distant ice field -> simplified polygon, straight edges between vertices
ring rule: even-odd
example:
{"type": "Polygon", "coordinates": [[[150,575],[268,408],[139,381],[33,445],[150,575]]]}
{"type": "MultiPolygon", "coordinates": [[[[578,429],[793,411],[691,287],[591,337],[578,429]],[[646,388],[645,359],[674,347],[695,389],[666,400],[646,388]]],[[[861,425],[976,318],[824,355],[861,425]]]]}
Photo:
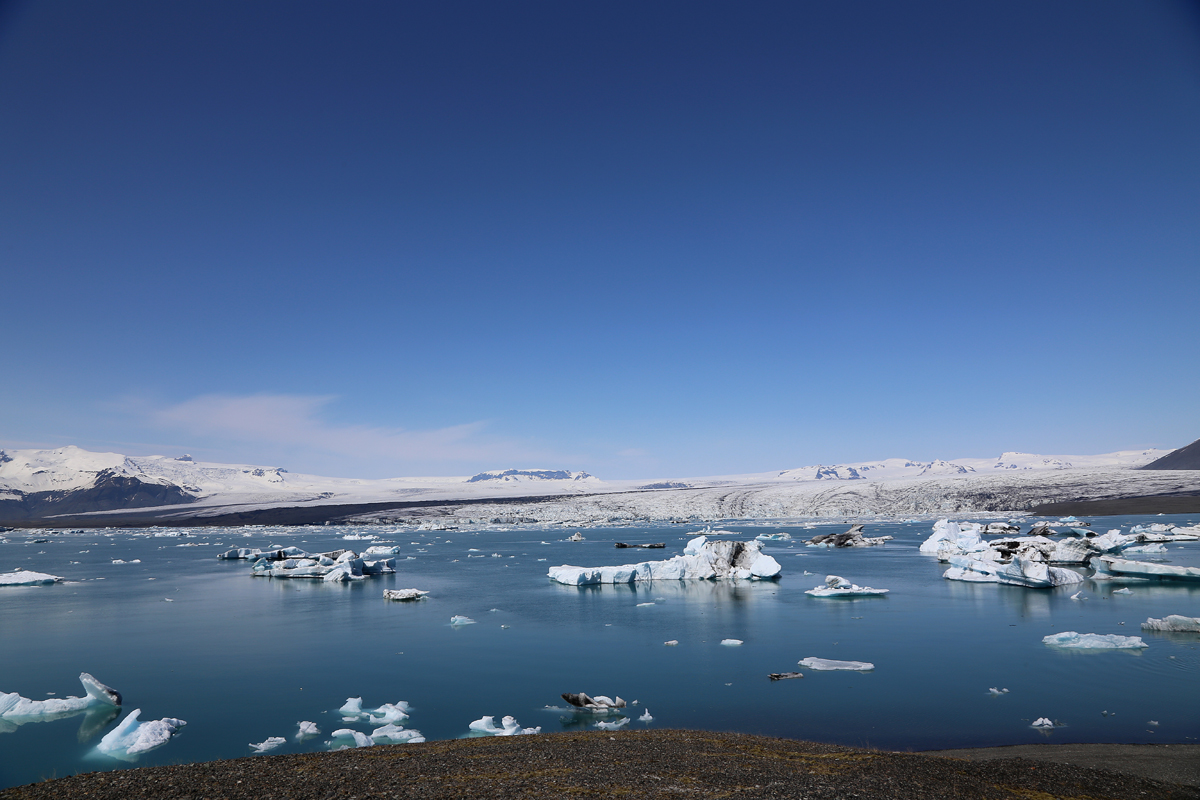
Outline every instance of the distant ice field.
{"type": "MultiPolygon", "coordinates": [[[[369,733],[383,723],[343,719],[347,698],[361,697],[363,710],[407,701],[409,719],[396,723],[431,740],[467,736],[473,721],[508,716],[545,732],[607,724],[725,730],[903,750],[1047,742],[1200,742],[1200,635],[1141,631],[1147,617],[1200,616],[1200,583],[1092,582],[1046,590],[944,580],[947,565],[917,551],[932,523],[868,522],[866,535],[896,537],[882,546],[852,549],[807,548],[802,540],[848,525],[713,524],[747,542],[762,533],[787,532],[792,540],[765,541],[762,549],[784,567],[779,581],[679,582],[574,587],[549,581],[548,567],[617,565],[677,556],[701,526],[479,528],[444,531],[382,526],[298,528],[42,531],[0,533],[0,573],[21,569],[63,577],[64,583],[0,587],[0,691],[36,700],[82,694],[78,675],[86,671],[124,696],[119,715],[95,712],[43,721],[0,720],[0,788],[78,772],[250,756],[252,744],[285,737],[270,753],[326,750],[339,728],[369,733]],[[297,547],[310,552],[396,545],[396,572],[346,584],[251,577],[249,563],[215,558],[227,548],[297,547]],[[136,708],[144,722],[166,718],[187,721],[165,744],[128,761],[96,753],[96,744],[136,708]],[[1142,637],[1147,648],[1090,652],[1047,646],[1043,637],[1068,631],[1142,637]],[[620,697],[630,704],[613,716],[571,712],[560,696],[564,691],[620,697]],[[890,592],[883,597],[823,598],[803,594],[832,575],[890,592]],[[805,658],[873,663],[874,670],[814,670],[798,664],[805,658]],[[392,603],[382,592],[406,587],[429,591],[425,600],[392,603]],[[314,721],[321,735],[296,740],[299,721],[314,721]],[[663,549],[615,549],[614,543],[666,543],[663,549]],[[795,671],[804,679],[771,681],[767,675],[795,671]],[[469,617],[475,624],[450,625],[453,616],[469,617]],[[1042,717],[1059,725],[1033,728],[1042,717]]],[[[1200,516],[1093,518],[1098,531],[1157,522],[1194,525],[1200,516]]],[[[1200,542],[1168,545],[1162,563],[1200,567],[1200,542]]]]}

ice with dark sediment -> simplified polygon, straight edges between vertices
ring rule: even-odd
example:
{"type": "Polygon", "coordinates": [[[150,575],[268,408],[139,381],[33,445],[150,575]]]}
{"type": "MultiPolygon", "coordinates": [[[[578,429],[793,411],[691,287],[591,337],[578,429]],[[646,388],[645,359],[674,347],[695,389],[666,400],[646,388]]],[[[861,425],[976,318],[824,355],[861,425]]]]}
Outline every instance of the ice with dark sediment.
{"type": "Polygon", "coordinates": [[[413,588],[408,589],[384,590],[383,595],[384,599],[403,602],[421,600],[430,592],[413,588]]]}
{"type": "Polygon", "coordinates": [[[809,546],[817,546],[847,548],[856,547],[865,547],[881,545],[895,538],[889,535],[880,537],[864,537],[864,524],[855,524],[848,531],[841,533],[822,534],[815,536],[805,543],[809,546]]]}
{"type": "Polygon", "coordinates": [[[746,542],[723,540],[710,540],[705,534],[689,540],[683,554],[663,561],[652,561],[617,566],[579,567],[566,565],[549,568],[548,577],[557,582],[569,585],[620,584],[657,580],[759,580],[774,579],[780,575],[781,567],[775,559],[761,552],[761,543],[756,541],[746,542]]]}

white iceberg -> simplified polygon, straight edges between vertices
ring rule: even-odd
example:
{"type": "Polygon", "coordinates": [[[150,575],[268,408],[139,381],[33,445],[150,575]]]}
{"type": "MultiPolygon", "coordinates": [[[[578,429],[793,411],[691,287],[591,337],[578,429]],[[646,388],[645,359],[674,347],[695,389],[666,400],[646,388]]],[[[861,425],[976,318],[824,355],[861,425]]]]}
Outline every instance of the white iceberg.
{"type": "Polygon", "coordinates": [[[791,540],[792,537],[787,532],[780,532],[776,533],[763,533],[755,537],[757,541],[765,542],[780,541],[786,541],[791,540]]]}
{"type": "Polygon", "coordinates": [[[988,550],[988,544],[981,539],[980,535],[982,528],[976,523],[966,523],[966,530],[958,523],[952,522],[942,518],[935,523],[932,535],[919,547],[919,552],[929,554],[937,554],[943,550],[958,555],[988,550]]]}
{"type": "Polygon", "coordinates": [[[645,723],[650,723],[654,718],[650,713],[647,708],[642,715],[638,717],[638,721],[645,723]]]}
{"type": "Polygon", "coordinates": [[[187,723],[183,720],[172,718],[143,722],[139,722],[140,709],[135,709],[111,731],[102,738],[96,749],[103,754],[122,759],[133,759],[142,753],[162,746],[187,723]]]}
{"type": "Polygon", "coordinates": [[[616,566],[592,567],[578,567],[566,565],[550,568],[547,576],[559,583],[570,585],[621,584],[655,580],[760,580],[777,578],[781,572],[781,567],[775,559],[761,553],[761,543],[720,540],[709,541],[706,536],[701,535],[689,541],[682,555],[661,561],[652,561],[616,566]]]}
{"type": "Polygon", "coordinates": [[[1102,556],[1094,562],[1097,570],[1097,577],[1104,575],[1112,576],[1196,581],[1200,581],[1200,567],[1185,567],[1122,559],[1112,556],[1102,556]]]}
{"type": "Polygon", "coordinates": [[[840,670],[863,671],[869,671],[874,669],[874,664],[867,662],[863,662],[825,659],[814,657],[808,657],[798,662],[799,665],[815,670],[822,671],[840,670]]]}
{"type": "Polygon", "coordinates": [[[1174,632],[1185,632],[1200,633],[1200,618],[1196,618],[1177,615],[1169,615],[1161,619],[1149,618],[1141,625],[1141,629],[1148,630],[1174,632]]]}
{"type": "Polygon", "coordinates": [[[366,556],[373,555],[392,555],[399,554],[402,549],[398,546],[384,546],[379,545],[370,547],[363,551],[362,555],[366,556]]]}
{"type": "Polygon", "coordinates": [[[465,616],[460,615],[456,615],[451,617],[450,625],[456,627],[467,625],[475,623],[475,620],[465,616]]]}
{"type": "Polygon", "coordinates": [[[354,747],[370,747],[375,745],[374,740],[362,732],[350,729],[338,729],[331,734],[333,738],[329,743],[330,748],[335,750],[348,749],[349,745],[337,740],[349,738],[354,741],[354,747]]]}
{"type": "Polygon", "coordinates": [[[880,537],[863,537],[864,524],[855,524],[847,531],[843,533],[820,534],[807,541],[807,546],[844,547],[863,547],[880,545],[895,538],[889,535],[880,537]]]}
{"type": "Polygon", "coordinates": [[[1097,634],[1093,633],[1083,634],[1072,631],[1068,631],[1043,637],[1043,642],[1048,645],[1062,648],[1079,649],[1138,649],[1148,647],[1139,636],[1123,636],[1112,634],[1097,634]]]}
{"type": "Polygon", "coordinates": [[[664,641],[664,646],[677,646],[679,642],[678,641],[673,639],[674,640],[670,640],[664,641]]]}
{"type": "Polygon", "coordinates": [[[63,577],[32,571],[19,570],[9,573],[0,573],[0,586],[27,586],[49,584],[63,581],[63,577]]]}
{"type": "Polygon", "coordinates": [[[1051,728],[1055,727],[1054,722],[1048,718],[1043,717],[1035,720],[1031,725],[1031,727],[1038,728],[1051,728]]]}
{"type": "Polygon", "coordinates": [[[724,646],[739,646],[743,644],[743,640],[731,638],[721,640],[720,644],[724,646]]]}
{"type": "Polygon", "coordinates": [[[594,723],[594,726],[603,730],[617,730],[621,728],[629,722],[629,718],[624,717],[613,721],[602,721],[594,723]]]}
{"type": "Polygon", "coordinates": [[[540,733],[541,727],[522,728],[512,716],[503,717],[501,726],[495,726],[494,716],[485,716],[469,724],[469,730],[479,733],[496,736],[531,735],[540,733]]]}
{"type": "Polygon", "coordinates": [[[374,723],[392,723],[404,721],[408,719],[411,706],[407,701],[399,701],[394,704],[386,703],[374,709],[362,709],[362,697],[347,698],[346,703],[336,711],[347,721],[360,719],[374,723]]]}
{"type": "Polygon", "coordinates": [[[407,589],[384,590],[383,595],[384,599],[395,601],[409,601],[422,600],[430,592],[413,588],[407,589]]]}
{"type": "Polygon", "coordinates": [[[1010,692],[1007,688],[1002,689],[995,687],[991,687],[989,690],[989,694],[993,696],[1000,696],[1010,692]]]}
{"type": "Polygon", "coordinates": [[[56,715],[67,715],[80,712],[97,705],[120,706],[123,699],[119,693],[98,681],[89,673],[81,673],[79,679],[85,690],[85,696],[81,697],[50,698],[45,700],[32,700],[21,696],[17,693],[0,693],[0,718],[11,719],[29,718],[56,715]]]}
{"type": "Polygon", "coordinates": [[[369,737],[373,740],[385,739],[393,743],[420,743],[426,741],[420,731],[413,729],[406,729],[393,723],[389,723],[373,730],[369,737]]]}
{"type": "Polygon", "coordinates": [[[257,744],[251,743],[249,746],[257,753],[262,753],[276,748],[286,742],[285,737],[269,737],[262,742],[257,744]]]}
{"type": "Polygon", "coordinates": [[[1044,562],[1015,557],[1010,563],[1006,564],[963,556],[948,556],[947,561],[953,565],[944,574],[945,579],[973,582],[989,582],[1037,588],[1047,588],[1084,582],[1080,574],[1068,569],[1050,566],[1044,562]]]}
{"type": "Polygon", "coordinates": [[[314,736],[319,735],[320,732],[315,723],[310,721],[301,721],[297,723],[298,727],[298,731],[295,736],[296,740],[300,740],[314,736]]]}
{"type": "Polygon", "coordinates": [[[805,594],[817,597],[881,596],[887,594],[890,590],[859,586],[839,576],[833,575],[827,575],[825,586],[819,586],[805,591],[805,594]]]}

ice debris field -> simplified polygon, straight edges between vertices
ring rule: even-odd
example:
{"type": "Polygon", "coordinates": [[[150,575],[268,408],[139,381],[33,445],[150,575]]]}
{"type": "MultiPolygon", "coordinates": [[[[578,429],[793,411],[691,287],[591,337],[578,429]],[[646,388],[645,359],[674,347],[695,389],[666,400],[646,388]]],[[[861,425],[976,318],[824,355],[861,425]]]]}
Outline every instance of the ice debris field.
{"type": "Polygon", "coordinates": [[[410,745],[433,739],[657,726],[759,731],[781,736],[913,750],[1054,741],[1195,742],[1200,734],[1195,708],[1200,665],[1200,519],[1181,517],[870,520],[852,523],[726,521],[705,526],[489,525],[463,530],[433,521],[419,525],[0,531],[0,598],[6,661],[0,680],[0,775],[7,786],[77,771],[288,752],[410,745]],[[662,555],[634,563],[619,556],[632,550],[662,555]]]}

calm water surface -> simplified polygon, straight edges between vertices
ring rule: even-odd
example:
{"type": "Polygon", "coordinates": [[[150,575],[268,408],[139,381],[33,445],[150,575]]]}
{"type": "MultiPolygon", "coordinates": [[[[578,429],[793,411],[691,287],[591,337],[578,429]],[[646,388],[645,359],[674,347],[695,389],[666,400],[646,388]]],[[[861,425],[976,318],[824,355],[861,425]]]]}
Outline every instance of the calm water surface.
{"type": "MultiPolygon", "coordinates": [[[[765,546],[785,568],[781,581],[757,583],[659,583],[643,586],[566,587],[546,579],[547,566],[618,564],[679,554],[697,526],[585,529],[582,544],[561,541],[575,529],[424,531],[396,528],[189,529],[175,539],[140,530],[2,534],[0,572],[23,568],[64,576],[64,585],[0,588],[0,690],[39,699],[83,693],[76,676],[86,670],[125,695],[121,716],[140,707],[143,720],[177,716],[188,723],[179,736],[131,764],[95,754],[95,744],[118,720],[92,714],[27,725],[0,733],[0,788],[85,771],[247,756],[250,743],[287,736],[277,753],[326,749],[331,731],[347,726],[335,710],[354,695],[368,708],[404,700],[414,706],[408,726],[433,739],[461,737],[481,715],[514,715],[521,724],[556,731],[592,723],[563,711],[559,693],[581,691],[638,700],[628,725],[737,731],[895,749],[923,749],[1039,742],[1193,742],[1200,736],[1200,635],[1143,633],[1138,627],[1148,616],[1200,615],[1200,584],[1084,582],[1085,601],[1069,599],[1081,586],[1046,590],[946,581],[936,559],[916,552],[931,523],[868,524],[867,535],[892,534],[896,540],[878,548],[833,551],[786,541],[765,546]],[[297,546],[312,552],[370,546],[342,536],[367,532],[402,547],[395,573],[348,585],[250,578],[248,563],[214,558],[227,547],[297,546]],[[1150,646],[1140,652],[1069,652],[1043,646],[1042,636],[1068,630],[1141,636],[1150,646]],[[804,679],[770,682],[767,674],[792,670],[807,656],[873,662],[873,673],[805,672],[804,679]],[[884,598],[820,599],[803,595],[830,573],[892,592],[884,598]],[[421,603],[384,602],[383,589],[413,587],[431,591],[421,603]],[[324,735],[299,744],[293,739],[298,720],[314,720],[324,735]],[[666,551],[615,550],[616,542],[667,542],[666,551]],[[1063,723],[1048,734],[1029,727],[1043,715],[1063,723]],[[477,624],[452,628],[452,615],[467,615],[477,624]],[[726,637],[744,640],[739,648],[719,645],[726,637]],[[987,693],[992,686],[1011,690],[998,698],[987,693]],[[636,721],[647,708],[655,720],[636,721]]],[[[761,532],[786,531],[798,538],[845,527],[727,526],[747,540],[761,532]]],[[[1150,522],[1196,523],[1200,516],[1096,518],[1098,530],[1150,522]]],[[[1175,564],[1200,565],[1200,543],[1170,545],[1163,559],[1175,564]]]]}

